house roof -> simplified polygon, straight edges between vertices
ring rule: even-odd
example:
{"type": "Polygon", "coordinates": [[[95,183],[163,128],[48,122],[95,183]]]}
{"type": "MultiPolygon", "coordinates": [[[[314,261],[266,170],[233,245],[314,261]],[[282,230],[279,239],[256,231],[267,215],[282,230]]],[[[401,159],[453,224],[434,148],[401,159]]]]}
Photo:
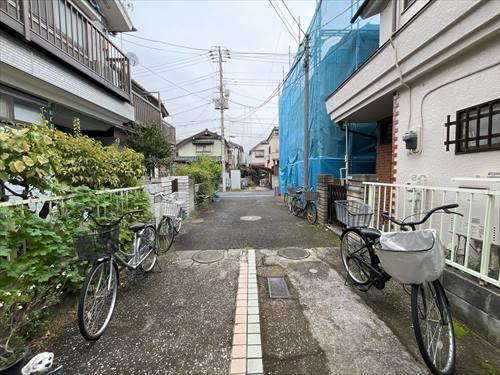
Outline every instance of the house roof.
{"type": "MultiPolygon", "coordinates": [[[[152,104],[157,107],[158,107],[158,98],[153,95],[146,90],[143,86],[133,79],[132,80],[132,90],[134,91],[145,98],[152,104]]],[[[166,108],[162,101],[161,103],[162,115],[164,117],[168,117],[169,113],[166,108]]]]}
{"type": "Polygon", "coordinates": [[[349,22],[354,23],[358,17],[365,19],[381,12],[388,4],[389,0],[364,0],[364,1],[353,16],[349,22]]]}
{"type": "Polygon", "coordinates": [[[279,128],[277,127],[273,127],[268,137],[255,145],[249,152],[249,154],[261,145],[264,145],[269,144],[270,140],[275,132],[279,132],[279,128]]]}
{"type": "Polygon", "coordinates": [[[243,147],[242,146],[231,141],[228,141],[229,146],[232,146],[230,147],[241,149],[239,150],[243,151],[243,147]]]}
{"type": "MultiPolygon", "coordinates": [[[[177,148],[184,146],[184,145],[192,142],[198,138],[204,137],[209,139],[220,140],[221,138],[219,134],[215,132],[212,132],[207,129],[204,130],[198,133],[188,137],[182,140],[178,143],[176,145],[177,148]]],[[[228,145],[227,139],[226,141],[226,145],[228,145]]]]}

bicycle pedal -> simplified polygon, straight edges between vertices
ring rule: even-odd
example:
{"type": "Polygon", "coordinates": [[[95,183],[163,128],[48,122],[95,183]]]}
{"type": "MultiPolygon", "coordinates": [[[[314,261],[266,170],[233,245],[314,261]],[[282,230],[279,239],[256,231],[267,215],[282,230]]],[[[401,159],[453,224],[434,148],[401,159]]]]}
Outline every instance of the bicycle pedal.
{"type": "Polygon", "coordinates": [[[369,290],[372,285],[372,284],[363,285],[355,284],[356,287],[359,291],[366,292],[369,290]]]}

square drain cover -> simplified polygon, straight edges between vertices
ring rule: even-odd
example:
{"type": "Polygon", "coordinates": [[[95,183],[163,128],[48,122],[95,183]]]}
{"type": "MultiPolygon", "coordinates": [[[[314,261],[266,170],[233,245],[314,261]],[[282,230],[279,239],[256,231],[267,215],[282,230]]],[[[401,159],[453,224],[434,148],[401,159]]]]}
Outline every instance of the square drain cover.
{"type": "Polygon", "coordinates": [[[269,293],[270,298],[289,298],[290,294],[285,279],[282,277],[268,277],[267,279],[268,283],[268,287],[269,293]]]}

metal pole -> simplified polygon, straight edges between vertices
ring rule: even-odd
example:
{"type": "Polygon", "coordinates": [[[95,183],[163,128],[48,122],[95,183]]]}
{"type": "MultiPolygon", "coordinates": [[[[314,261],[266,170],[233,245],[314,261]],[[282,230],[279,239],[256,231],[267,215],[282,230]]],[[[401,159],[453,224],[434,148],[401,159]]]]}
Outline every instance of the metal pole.
{"type": "Polygon", "coordinates": [[[220,110],[221,132],[221,161],[222,167],[221,165],[222,173],[222,191],[225,192],[226,190],[226,179],[225,156],[225,150],[224,127],[224,104],[223,81],[222,58],[221,48],[219,45],[218,49],[219,63],[219,80],[220,88],[219,86],[220,96],[220,110]]]}
{"type": "Polygon", "coordinates": [[[309,126],[308,128],[309,120],[309,44],[310,38],[309,34],[305,34],[304,39],[304,60],[303,64],[304,72],[304,187],[307,192],[308,189],[309,167],[309,126]]]}

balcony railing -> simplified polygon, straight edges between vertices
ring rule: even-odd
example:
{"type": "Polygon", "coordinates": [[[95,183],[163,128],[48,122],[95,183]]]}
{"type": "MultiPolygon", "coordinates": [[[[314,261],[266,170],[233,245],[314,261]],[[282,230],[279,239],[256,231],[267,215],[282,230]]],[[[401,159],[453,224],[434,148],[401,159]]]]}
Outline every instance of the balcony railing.
{"type": "Polygon", "coordinates": [[[156,106],[147,100],[142,96],[136,92],[132,91],[132,100],[135,112],[135,122],[143,124],[153,122],[159,126],[161,126],[162,116],[160,108],[156,106]]]}
{"type": "Polygon", "coordinates": [[[414,221],[420,218],[433,207],[451,203],[458,203],[459,207],[456,211],[464,215],[463,217],[455,215],[441,214],[432,215],[426,223],[422,224],[421,229],[430,228],[437,230],[446,252],[446,263],[450,266],[479,279],[483,282],[500,287],[500,237],[499,233],[500,219],[500,191],[461,188],[390,184],[365,182],[364,201],[374,208],[374,212],[372,225],[383,231],[397,231],[399,228],[389,221],[383,221],[382,213],[387,212],[399,219],[410,218],[406,221],[414,221]]]}
{"type": "Polygon", "coordinates": [[[126,99],[130,100],[130,68],[128,59],[111,41],[106,35],[102,32],[70,0],[0,0],[0,22],[7,25],[23,35],[27,40],[31,41],[47,50],[51,53],[126,99]]]}

